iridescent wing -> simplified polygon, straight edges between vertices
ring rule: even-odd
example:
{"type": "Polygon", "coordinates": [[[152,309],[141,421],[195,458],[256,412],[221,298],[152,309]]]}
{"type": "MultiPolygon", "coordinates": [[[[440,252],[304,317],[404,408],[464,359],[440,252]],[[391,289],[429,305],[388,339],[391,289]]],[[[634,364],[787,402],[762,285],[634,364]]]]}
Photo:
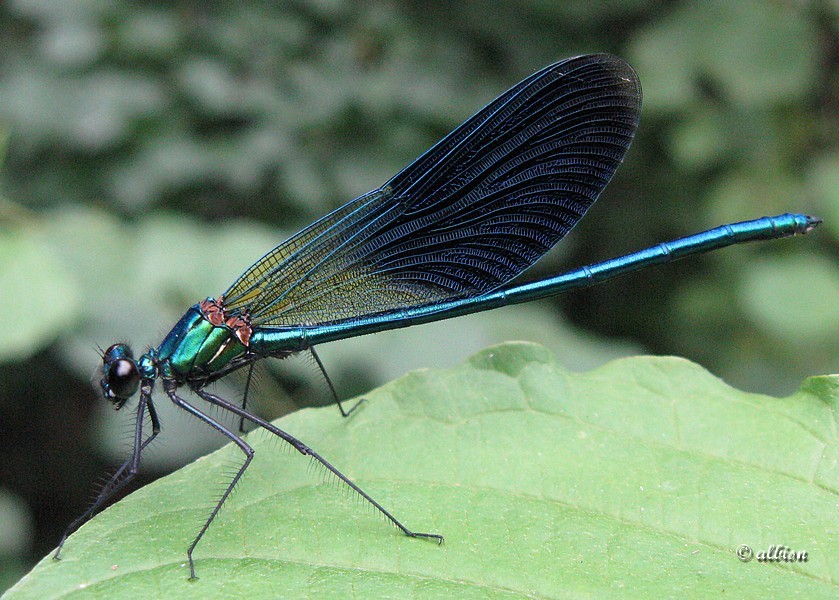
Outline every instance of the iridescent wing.
{"type": "Polygon", "coordinates": [[[542,69],[503,94],[431,148],[382,187],[352,201],[311,225],[265,255],[238,279],[222,297],[228,313],[248,312],[252,325],[265,328],[317,324],[353,319],[409,307],[482,294],[503,285],[533,264],[575,226],[608,183],[629,147],[639,121],[641,89],[632,67],[612,55],[591,55],[568,59],[542,69]]]}

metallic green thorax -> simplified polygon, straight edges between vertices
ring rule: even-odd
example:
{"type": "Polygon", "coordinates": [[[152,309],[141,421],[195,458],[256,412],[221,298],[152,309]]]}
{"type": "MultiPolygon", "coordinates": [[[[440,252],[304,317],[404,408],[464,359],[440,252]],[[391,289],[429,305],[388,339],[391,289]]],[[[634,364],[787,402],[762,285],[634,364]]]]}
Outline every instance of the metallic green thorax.
{"type": "Polygon", "coordinates": [[[207,308],[215,306],[215,300],[208,299],[190,308],[165,338],[157,350],[155,357],[165,376],[190,378],[210,375],[222,369],[235,358],[242,356],[247,352],[247,347],[243,342],[242,330],[223,320],[214,318],[211,310],[209,315],[207,308]]]}

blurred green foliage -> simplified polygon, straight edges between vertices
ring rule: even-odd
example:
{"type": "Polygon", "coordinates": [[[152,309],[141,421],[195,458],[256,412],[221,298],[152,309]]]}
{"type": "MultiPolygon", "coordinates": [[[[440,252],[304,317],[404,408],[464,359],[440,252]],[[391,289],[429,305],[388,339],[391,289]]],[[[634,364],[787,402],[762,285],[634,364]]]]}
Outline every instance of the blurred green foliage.
{"type": "MultiPolygon", "coordinates": [[[[623,0],[427,2],[342,1],[125,3],[114,0],[62,1],[12,0],[0,7],[0,148],[3,152],[0,211],[0,312],[6,319],[0,345],[0,493],[7,495],[33,531],[24,544],[0,547],[0,572],[15,572],[53,546],[65,524],[84,509],[98,471],[125,456],[126,416],[107,413],[90,381],[97,358],[95,346],[129,339],[137,349],[157,343],[189,304],[220,292],[243,270],[292,231],[384,181],[493,97],[541,66],[573,54],[610,50],[636,66],[646,93],[641,128],[625,165],[589,217],[530,276],[561,271],[725,222],[787,211],[821,214],[826,224],[811,236],[715,253],[531,306],[328,345],[320,352],[344,397],[363,391],[412,367],[449,365],[490,342],[518,338],[545,343],[570,367],[586,368],[637,350],[688,356],[736,386],[776,394],[791,392],[805,375],[839,371],[839,266],[839,9],[835,1],[691,2],[623,0]]],[[[329,398],[314,369],[303,361],[282,367],[294,393],[284,397],[270,366],[260,388],[263,408],[268,415],[329,398]]],[[[149,453],[150,472],[167,470],[220,441],[164,411],[164,439],[149,453]]]]}

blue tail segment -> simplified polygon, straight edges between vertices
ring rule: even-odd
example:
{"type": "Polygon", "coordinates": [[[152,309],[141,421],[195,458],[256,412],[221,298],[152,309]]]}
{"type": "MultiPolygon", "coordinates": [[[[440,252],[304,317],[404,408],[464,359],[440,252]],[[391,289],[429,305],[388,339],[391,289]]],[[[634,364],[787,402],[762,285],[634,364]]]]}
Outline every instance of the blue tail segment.
{"type": "Polygon", "coordinates": [[[572,289],[587,287],[652,266],[746,242],[775,239],[808,233],[821,223],[821,219],[801,214],[786,214],[729,224],[654,246],[623,256],[583,267],[549,278],[497,290],[475,297],[402,309],[376,315],[361,320],[357,319],[316,326],[258,331],[252,341],[256,348],[287,348],[303,349],[313,345],[355,336],[446,319],[514,304],[550,297],[572,289]]]}

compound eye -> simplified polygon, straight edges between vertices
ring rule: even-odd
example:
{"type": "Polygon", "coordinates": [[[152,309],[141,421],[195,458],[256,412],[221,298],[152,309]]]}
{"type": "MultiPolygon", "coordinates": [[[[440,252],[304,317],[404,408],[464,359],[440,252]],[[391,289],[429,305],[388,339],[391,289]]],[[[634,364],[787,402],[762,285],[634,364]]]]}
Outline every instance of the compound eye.
{"type": "Polygon", "coordinates": [[[140,378],[139,371],[136,364],[133,359],[125,358],[120,358],[108,365],[107,374],[107,387],[110,395],[118,399],[124,400],[129,398],[135,394],[139,388],[140,378]]]}
{"type": "Polygon", "coordinates": [[[120,358],[133,358],[133,354],[131,349],[126,343],[115,343],[108,347],[103,354],[103,361],[106,365],[111,363],[120,358]]]}

